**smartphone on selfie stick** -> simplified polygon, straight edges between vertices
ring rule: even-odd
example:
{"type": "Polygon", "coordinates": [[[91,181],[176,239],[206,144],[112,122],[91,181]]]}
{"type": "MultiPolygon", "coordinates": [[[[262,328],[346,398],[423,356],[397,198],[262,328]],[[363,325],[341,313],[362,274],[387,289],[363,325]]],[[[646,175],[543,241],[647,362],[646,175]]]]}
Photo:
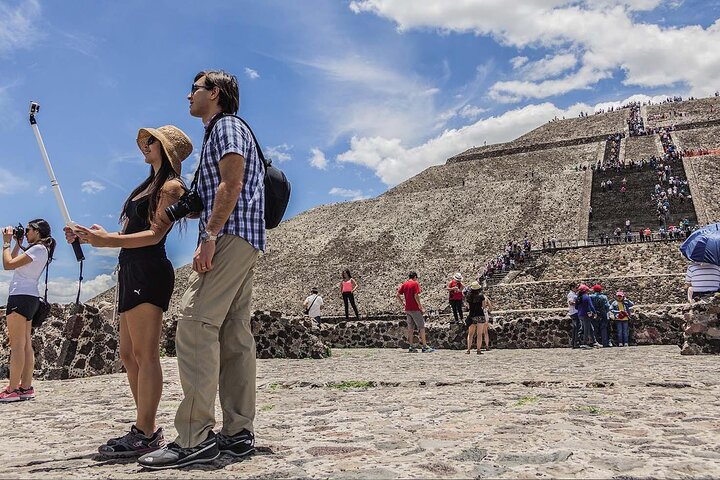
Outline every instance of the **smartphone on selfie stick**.
{"type": "MultiPolygon", "coordinates": [[[[55,195],[57,202],[62,214],[66,226],[74,229],[76,225],[71,219],[62,194],[59,183],[58,183],[48,157],[35,117],[40,108],[39,104],[31,101],[29,115],[29,120],[32,127],[46,167],[50,178],[50,183],[55,195]]],[[[79,238],[76,237],[72,244],[75,256],[80,266],[80,271],[78,285],[78,290],[76,300],[76,306],[80,304],[80,296],[83,277],[83,262],[85,258],[81,247],[79,238]]]]}
{"type": "MultiPolygon", "coordinates": [[[[39,104],[35,102],[31,102],[29,116],[29,120],[32,127],[46,167],[50,179],[50,183],[55,195],[55,197],[64,219],[65,225],[73,229],[76,224],[71,219],[62,194],[59,183],[56,178],[46,150],[35,118],[40,108],[39,104]]],[[[79,262],[85,259],[78,237],[73,241],[72,245],[77,261],[79,262]]]]}

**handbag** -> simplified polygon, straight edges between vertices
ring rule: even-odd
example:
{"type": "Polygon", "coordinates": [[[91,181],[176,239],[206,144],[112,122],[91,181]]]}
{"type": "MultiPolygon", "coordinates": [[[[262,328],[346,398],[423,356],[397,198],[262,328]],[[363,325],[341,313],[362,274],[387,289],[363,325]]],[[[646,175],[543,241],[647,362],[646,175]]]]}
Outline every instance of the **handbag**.
{"type": "Polygon", "coordinates": [[[309,315],[310,308],[311,308],[317,299],[319,295],[317,293],[315,298],[308,308],[303,310],[304,315],[309,315]]]}
{"type": "Polygon", "coordinates": [[[46,276],[45,274],[45,288],[44,297],[39,298],[39,305],[37,310],[33,317],[32,316],[31,324],[33,328],[39,328],[42,324],[48,317],[51,310],[51,305],[47,302],[48,284],[48,273],[50,260],[49,257],[45,267],[46,276]]]}

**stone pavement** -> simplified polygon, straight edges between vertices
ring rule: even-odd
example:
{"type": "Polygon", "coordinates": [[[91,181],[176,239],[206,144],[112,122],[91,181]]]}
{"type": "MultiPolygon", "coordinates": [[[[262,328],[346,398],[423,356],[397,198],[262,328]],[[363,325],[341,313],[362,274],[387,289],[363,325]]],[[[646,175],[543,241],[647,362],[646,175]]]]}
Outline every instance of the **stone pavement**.
{"type": "MultiPolygon", "coordinates": [[[[448,350],[427,354],[409,354],[402,350],[333,350],[331,358],[319,360],[258,359],[257,454],[241,462],[223,456],[212,464],[178,471],[151,472],[140,469],[134,461],[104,460],[95,454],[98,443],[125,430],[134,419],[134,409],[123,374],[72,380],[36,382],[37,400],[0,406],[5,425],[0,460],[6,478],[231,478],[433,478],[652,477],[720,477],[720,387],[715,356],[681,356],[675,345],[591,350],[550,349],[540,350],[494,350],[481,356],[448,350]]],[[[174,435],[172,417],[181,397],[175,359],[163,359],[166,382],[159,419],[171,440],[174,435]]]]}

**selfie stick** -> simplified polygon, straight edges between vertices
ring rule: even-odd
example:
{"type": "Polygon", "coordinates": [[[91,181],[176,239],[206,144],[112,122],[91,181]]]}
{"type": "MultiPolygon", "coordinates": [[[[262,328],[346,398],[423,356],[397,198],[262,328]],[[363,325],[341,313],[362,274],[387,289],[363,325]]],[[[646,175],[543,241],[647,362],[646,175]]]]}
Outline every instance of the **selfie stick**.
{"type": "MultiPolygon", "coordinates": [[[[57,203],[60,208],[66,226],[72,228],[76,225],[70,218],[59,184],[56,178],[36,122],[35,114],[39,112],[40,106],[35,102],[31,102],[29,116],[29,120],[32,127],[46,167],[50,178],[50,183],[55,195],[57,203]]],[[[85,258],[78,238],[76,237],[72,244],[75,255],[78,262],[85,260],[85,258]]]]}

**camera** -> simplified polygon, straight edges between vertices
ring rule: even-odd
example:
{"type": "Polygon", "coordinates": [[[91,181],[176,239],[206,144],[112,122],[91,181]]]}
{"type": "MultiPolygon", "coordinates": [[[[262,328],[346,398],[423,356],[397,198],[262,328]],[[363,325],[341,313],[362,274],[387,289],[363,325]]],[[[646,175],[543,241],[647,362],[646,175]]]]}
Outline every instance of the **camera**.
{"type": "Polygon", "coordinates": [[[189,214],[198,214],[203,210],[204,206],[203,202],[198,192],[194,190],[187,190],[179,200],[174,204],[169,206],[164,210],[169,219],[174,222],[183,218],[189,214]]]}
{"type": "Polygon", "coordinates": [[[40,105],[36,102],[31,102],[30,107],[30,112],[29,110],[30,115],[34,115],[39,112],[40,108],[40,105]]]}
{"type": "Polygon", "coordinates": [[[19,243],[23,240],[25,233],[25,229],[21,223],[19,223],[18,226],[13,227],[13,236],[19,243]]]}

